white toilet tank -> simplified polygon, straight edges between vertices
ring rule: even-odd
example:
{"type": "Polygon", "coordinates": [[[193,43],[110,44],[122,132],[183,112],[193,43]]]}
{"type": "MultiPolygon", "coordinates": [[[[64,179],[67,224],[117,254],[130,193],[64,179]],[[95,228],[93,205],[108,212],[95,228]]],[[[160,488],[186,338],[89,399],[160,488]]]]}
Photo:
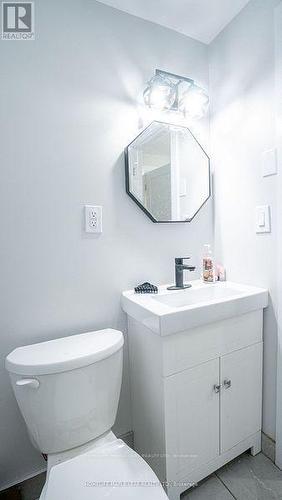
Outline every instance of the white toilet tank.
{"type": "Polygon", "coordinates": [[[9,354],[6,359],[6,368],[10,374],[14,393],[34,444],[43,454],[55,453],[67,450],[83,444],[100,436],[111,428],[115,421],[120,393],[122,373],[123,334],[117,330],[107,329],[68,337],[18,348],[9,354]]]}

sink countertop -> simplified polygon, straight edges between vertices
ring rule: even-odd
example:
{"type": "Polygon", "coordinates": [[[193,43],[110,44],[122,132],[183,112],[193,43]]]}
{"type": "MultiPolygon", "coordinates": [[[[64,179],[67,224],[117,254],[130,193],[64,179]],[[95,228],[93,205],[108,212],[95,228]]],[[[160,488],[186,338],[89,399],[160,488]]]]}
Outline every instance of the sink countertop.
{"type": "Polygon", "coordinates": [[[164,336],[206,324],[236,316],[267,307],[268,303],[268,290],[261,288],[230,282],[204,283],[200,280],[190,281],[192,287],[184,290],[168,291],[166,285],[159,286],[159,294],[136,294],[133,289],[122,293],[122,307],[125,312],[155,333],[164,336]]]}

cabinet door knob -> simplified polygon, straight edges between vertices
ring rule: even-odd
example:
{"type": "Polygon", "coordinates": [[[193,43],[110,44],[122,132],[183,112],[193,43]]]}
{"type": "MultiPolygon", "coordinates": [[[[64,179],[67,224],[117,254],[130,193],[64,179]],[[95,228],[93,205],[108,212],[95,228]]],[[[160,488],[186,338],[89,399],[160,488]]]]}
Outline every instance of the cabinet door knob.
{"type": "Polygon", "coordinates": [[[231,380],[225,379],[223,383],[223,384],[225,388],[226,389],[227,389],[231,388],[232,384],[231,380]]]}
{"type": "Polygon", "coordinates": [[[221,385],[219,385],[215,384],[213,388],[215,393],[219,393],[221,389],[221,385]]]}

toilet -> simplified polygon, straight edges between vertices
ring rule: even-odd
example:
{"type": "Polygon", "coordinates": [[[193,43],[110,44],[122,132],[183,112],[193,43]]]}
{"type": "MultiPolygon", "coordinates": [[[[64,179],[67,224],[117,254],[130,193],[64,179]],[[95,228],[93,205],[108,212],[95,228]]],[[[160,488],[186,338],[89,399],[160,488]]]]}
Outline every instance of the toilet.
{"type": "Polygon", "coordinates": [[[146,462],[111,431],[116,416],[121,386],[124,334],[111,328],[100,331],[85,333],[18,348],[11,352],[6,359],[6,368],[9,372],[14,393],[28,430],[31,440],[35,447],[48,456],[47,465],[47,479],[39,500],[130,500],[167,500],[168,498],[155,474],[146,462]]]}

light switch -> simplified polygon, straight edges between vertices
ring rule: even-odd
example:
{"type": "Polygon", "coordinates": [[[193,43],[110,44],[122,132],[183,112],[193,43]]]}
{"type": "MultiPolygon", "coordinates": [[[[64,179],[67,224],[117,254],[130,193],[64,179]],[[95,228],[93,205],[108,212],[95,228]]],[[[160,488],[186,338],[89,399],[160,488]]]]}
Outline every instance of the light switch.
{"type": "Polygon", "coordinates": [[[263,206],[257,206],[256,209],[256,233],[267,233],[271,232],[271,218],[270,207],[269,205],[265,205],[263,206]]]}
{"type": "Polygon", "coordinates": [[[278,174],[277,173],[277,149],[274,149],[263,152],[262,157],[262,176],[265,177],[278,174]]]}
{"type": "Polygon", "coordinates": [[[265,212],[259,210],[258,217],[258,223],[259,227],[264,228],[265,226],[265,212]]]}

